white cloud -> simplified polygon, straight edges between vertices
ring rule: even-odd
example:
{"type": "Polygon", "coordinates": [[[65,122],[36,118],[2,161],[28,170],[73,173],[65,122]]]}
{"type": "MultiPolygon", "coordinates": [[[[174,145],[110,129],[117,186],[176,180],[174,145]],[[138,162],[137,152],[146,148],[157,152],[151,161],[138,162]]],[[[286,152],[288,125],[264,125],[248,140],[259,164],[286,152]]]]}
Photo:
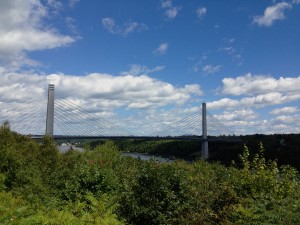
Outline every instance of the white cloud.
{"type": "Polygon", "coordinates": [[[192,93],[198,96],[201,96],[203,94],[201,90],[199,85],[197,84],[193,84],[189,85],[185,85],[184,88],[180,89],[187,94],[191,94],[192,93]]]}
{"type": "Polygon", "coordinates": [[[235,100],[227,98],[222,98],[222,99],[210,102],[207,103],[207,107],[211,109],[229,108],[233,108],[238,106],[239,105],[239,101],[237,100],[235,100]]]}
{"type": "Polygon", "coordinates": [[[111,18],[103,18],[102,20],[102,24],[106,30],[107,29],[110,33],[116,33],[119,28],[117,28],[117,25],[116,25],[114,20],[111,18]]]}
{"type": "Polygon", "coordinates": [[[153,51],[155,54],[162,55],[166,53],[168,49],[169,45],[168,43],[161,43],[160,46],[153,51]]]}
{"type": "Polygon", "coordinates": [[[300,115],[295,115],[291,116],[291,115],[288,116],[284,115],[280,115],[282,116],[277,116],[273,121],[273,122],[278,123],[294,123],[294,124],[298,122],[299,124],[300,119],[300,115]]]}
{"type": "Polygon", "coordinates": [[[292,5],[288,3],[284,2],[280,2],[275,5],[267,7],[264,12],[264,15],[260,16],[255,16],[253,19],[253,23],[255,23],[259,25],[260,26],[265,26],[269,27],[273,25],[273,23],[277,20],[284,20],[285,18],[284,11],[292,8],[292,5]]]}
{"type": "Polygon", "coordinates": [[[125,36],[126,36],[131,33],[135,32],[139,32],[148,29],[146,25],[144,24],[140,24],[136,22],[130,22],[124,23],[123,27],[121,27],[115,23],[114,19],[107,17],[102,19],[102,23],[103,27],[111,33],[114,34],[119,34],[125,36]]]}
{"type": "Polygon", "coordinates": [[[288,97],[278,92],[270,92],[272,93],[262,94],[252,97],[246,97],[241,99],[240,101],[240,105],[242,106],[246,106],[251,107],[251,106],[258,107],[262,107],[266,106],[271,105],[281,104],[285,102],[288,102],[287,98],[288,97]]]}
{"type": "Polygon", "coordinates": [[[299,133],[300,131],[300,116],[299,114],[297,115],[290,115],[288,116],[284,115],[278,116],[275,118],[268,121],[267,126],[267,132],[270,133],[299,133]]]}
{"type": "Polygon", "coordinates": [[[126,23],[125,25],[124,32],[123,30],[124,35],[126,35],[132,32],[133,32],[138,28],[139,24],[136,22],[129,22],[131,23],[126,23]]]}
{"type": "Polygon", "coordinates": [[[63,8],[63,4],[58,0],[47,0],[47,6],[51,11],[54,14],[58,14],[63,8]]]}
{"type": "MultiPolygon", "coordinates": [[[[160,134],[166,124],[170,127],[170,131],[180,134],[190,133],[201,134],[201,127],[196,125],[200,120],[201,107],[194,104],[196,99],[203,94],[199,85],[193,84],[176,87],[169,83],[158,80],[145,75],[135,75],[113,76],[109,74],[94,73],[83,76],[77,76],[61,74],[50,74],[46,76],[38,74],[10,72],[0,67],[0,74],[2,79],[0,85],[0,119],[14,117],[35,122],[37,116],[40,121],[44,121],[46,104],[47,84],[50,82],[55,84],[56,101],[69,101],[70,104],[79,105],[92,115],[104,118],[109,118],[118,124],[146,135],[155,133],[160,134]],[[177,127],[173,127],[174,122],[184,118],[189,118],[177,127]],[[125,109],[130,111],[130,116],[126,116],[117,112],[125,109]],[[43,97],[43,101],[34,101],[38,97],[43,97]],[[191,114],[196,115],[195,119],[186,116],[191,114]],[[38,110],[44,110],[41,117],[38,110]]],[[[300,115],[283,115],[298,112],[298,107],[287,107],[275,109],[271,113],[279,116],[265,120],[261,119],[255,109],[257,107],[279,104],[294,100],[300,100],[300,93],[287,94],[275,92],[271,92],[238,99],[225,98],[207,103],[207,107],[210,112],[215,109],[225,109],[223,113],[214,116],[228,127],[224,132],[240,134],[253,133],[290,133],[299,131],[300,115]]],[[[210,132],[220,133],[224,131],[217,127],[210,126],[210,132]]],[[[137,70],[147,68],[136,65],[137,70]]],[[[40,122],[35,125],[40,127],[40,122]]]]}
{"type": "Polygon", "coordinates": [[[300,76],[295,78],[289,77],[280,77],[278,80],[270,76],[260,75],[253,75],[249,72],[248,74],[234,78],[224,78],[222,81],[223,85],[222,90],[222,94],[234,95],[238,96],[239,95],[248,95],[273,92],[275,91],[288,93],[295,92],[300,92],[300,76]]]}
{"type": "Polygon", "coordinates": [[[173,19],[177,17],[178,13],[181,9],[181,7],[177,7],[173,6],[172,1],[173,0],[164,0],[161,5],[161,8],[164,9],[165,9],[165,16],[169,19],[173,19]]]}
{"type": "MultiPolygon", "coordinates": [[[[88,120],[92,117],[111,118],[116,124],[123,125],[127,127],[152,134],[155,130],[159,130],[163,126],[165,117],[151,117],[151,111],[156,110],[163,112],[165,106],[171,107],[181,107],[181,105],[192,101],[195,96],[203,95],[199,85],[193,84],[176,87],[168,83],[150,77],[146,75],[136,76],[129,75],[121,76],[114,76],[107,74],[102,74],[96,73],[83,76],[77,76],[61,74],[50,74],[46,76],[32,73],[25,74],[14,72],[9,72],[0,67],[1,76],[0,91],[0,124],[6,117],[13,122],[21,120],[29,121],[31,126],[35,126],[41,129],[40,133],[44,133],[44,128],[41,127],[45,120],[47,85],[51,83],[55,84],[55,97],[57,103],[64,104],[64,101],[68,101],[67,105],[75,105],[79,106],[89,113],[81,119],[88,120]],[[117,116],[117,111],[132,110],[129,117],[124,116],[126,113],[117,116]],[[133,114],[138,109],[144,109],[137,114],[133,114]],[[138,125],[135,129],[133,125],[138,125]]],[[[166,110],[165,114],[174,115],[168,118],[169,120],[177,118],[179,114],[184,114],[183,110],[174,114],[166,110]]],[[[61,120],[68,119],[65,115],[61,120]]],[[[67,112],[71,113],[73,112],[67,109],[67,112]]]]}
{"type": "Polygon", "coordinates": [[[253,122],[253,121],[258,119],[258,113],[257,113],[251,109],[240,108],[242,109],[240,109],[235,110],[225,111],[221,114],[217,114],[213,116],[216,118],[218,122],[219,120],[220,122],[219,129],[226,130],[228,131],[224,133],[235,134],[239,134],[252,133],[254,129],[254,124],[257,124],[257,122],[253,122]]]}
{"type": "Polygon", "coordinates": [[[221,68],[221,65],[214,65],[216,66],[212,65],[205,65],[203,68],[203,72],[206,74],[213,74],[219,72],[221,68]]]}
{"type": "Polygon", "coordinates": [[[134,130],[140,135],[157,135],[161,136],[174,135],[181,135],[188,134],[201,135],[201,126],[199,126],[200,122],[200,109],[198,114],[193,111],[195,113],[191,113],[191,110],[186,110],[186,106],[167,109],[162,109],[138,110],[140,112],[125,119],[122,124],[126,125],[130,130],[134,130]]]}
{"type": "Polygon", "coordinates": [[[256,113],[254,109],[265,108],[264,111],[268,110],[268,106],[280,105],[292,102],[296,102],[300,100],[300,77],[281,77],[277,79],[273,77],[264,75],[256,76],[249,73],[245,75],[234,78],[223,78],[223,86],[220,90],[222,95],[233,95],[237,97],[235,99],[227,98],[225,97],[215,101],[208,102],[207,105],[208,110],[215,110],[222,109],[226,112],[215,116],[225,123],[223,124],[230,127],[237,133],[245,134],[254,133],[296,133],[300,131],[298,124],[300,124],[300,116],[296,115],[288,116],[284,114],[294,114],[299,112],[298,107],[294,106],[290,107],[285,107],[274,109],[268,113],[280,116],[273,119],[271,115],[267,120],[260,118],[258,113],[256,113]]]}
{"type": "Polygon", "coordinates": [[[0,95],[0,102],[4,102],[8,103],[13,102],[24,102],[31,99],[36,98],[36,96],[42,95],[44,92],[45,84],[42,77],[36,75],[28,76],[26,75],[28,74],[21,74],[10,72],[9,73],[1,74],[0,95]]]}
{"type": "Polygon", "coordinates": [[[296,107],[284,107],[282,108],[278,108],[271,111],[270,114],[276,114],[274,115],[279,114],[289,114],[294,113],[299,111],[300,110],[296,107]]]}
{"type": "Polygon", "coordinates": [[[1,42],[0,51],[3,53],[18,52],[22,50],[33,51],[37,50],[50,49],[64,46],[72,42],[72,38],[67,36],[63,36],[56,34],[44,32],[40,32],[34,29],[30,29],[26,30],[15,30],[7,32],[1,32],[0,41],[1,42]]]}
{"type": "Polygon", "coordinates": [[[161,7],[164,8],[168,8],[172,7],[172,0],[166,0],[162,2],[161,7]]]}
{"type": "Polygon", "coordinates": [[[69,7],[73,8],[73,6],[74,8],[76,4],[79,3],[80,0],[69,0],[69,7]]]}
{"type": "Polygon", "coordinates": [[[47,16],[51,3],[51,7],[57,6],[57,1],[48,1],[48,5],[43,5],[39,0],[12,0],[10,1],[1,1],[0,4],[0,65],[10,67],[18,68],[25,64],[33,65],[37,64],[34,61],[28,58],[26,52],[49,49],[67,46],[76,40],[73,37],[59,34],[57,30],[44,23],[43,19],[47,16]]]}
{"type": "Polygon", "coordinates": [[[76,25],[75,26],[76,21],[75,19],[70,17],[66,17],[65,20],[66,25],[72,33],[77,34],[78,32],[76,25]]]}
{"type": "Polygon", "coordinates": [[[207,12],[207,11],[206,7],[200,7],[196,10],[197,16],[198,18],[202,18],[207,12]]]}
{"type": "Polygon", "coordinates": [[[218,51],[224,52],[228,54],[229,55],[231,55],[235,53],[236,51],[236,49],[234,47],[230,46],[228,47],[223,47],[218,49],[218,51]]]}
{"type": "Polygon", "coordinates": [[[251,109],[241,109],[237,110],[231,111],[226,111],[222,114],[216,115],[215,116],[218,120],[225,121],[236,121],[251,120],[257,118],[257,113],[255,112],[251,109]]]}
{"type": "Polygon", "coordinates": [[[130,69],[129,71],[125,71],[120,73],[122,75],[136,75],[134,76],[148,74],[158,72],[164,69],[164,66],[157,66],[151,69],[146,66],[141,65],[137,64],[132,64],[134,65],[130,65],[130,69]]]}
{"type": "Polygon", "coordinates": [[[224,39],[225,44],[224,46],[219,48],[218,51],[219,52],[225,53],[230,56],[231,56],[234,61],[236,61],[238,66],[242,65],[242,55],[243,49],[240,49],[234,46],[235,40],[234,38],[230,38],[228,39],[224,39]]]}
{"type": "Polygon", "coordinates": [[[238,100],[236,100],[228,98],[223,98],[219,100],[211,102],[208,103],[208,106],[213,109],[229,108],[246,107],[256,107],[256,108],[274,105],[282,104],[294,101],[296,101],[300,100],[300,94],[284,94],[277,92],[271,92],[271,93],[256,95],[258,96],[249,97],[245,97],[238,100]]]}
{"type": "Polygon", "coordinates": [[[165,14],[168,18],[172,19],[176,17],[180,9],[175,7],[171,7],[173,8],[170,8],[166,10],[165,14]]]}
{"type": "Polygon", "coordinates": [[[299,124],[300,126],[300,115],[284,116],[279,116],[275,118],[269,118],[268,120],[259,118],[259,114],[254,111],[250,109],[238,109],[240,110],[226,111],[222,114],[218,114],[213,117],[217,118],[220,122],[221,121],[224,126],[229,128],[234,131],[235,134],[252,134],[261,133],[265,134],[284,133],[299,133],[300,131],[299,124]]]}
{"type": "Polygon", "coordinates": [[[202,65],[202,60],[200,60],[194,64],[192,69],[194,72],[198,72],[200,69],[201,63],[202,65]]]}
{"type": "Polygon", "coordinates": [[[209,58],[208,57],[207,53],[203,53],[201,57],[188,57],[188,60],[195,61],[196,61],[193,66],[192,71],[197,72],[202,69],[202,65],[204,62],[205,61],[209,58]]]}
{"type": "Polygon", "coordinates": [[[5,73],[1,75],[2,81],[0,85],[0,102],[13,102],[11,101],[25,102],[28,100],[44,93],[48,82],[54,83],[56,87],[56,97],[59,99],[69,98],[78,99],[92,99],[106,103],[107,100],[113,105],[122,106],[130,108],[134,108],[142,105],[152,108],[159,107],[171,104],[183,103],[191,99],[192,95],[202,95],[199,85],[186,85],[180,88],[159,80],[154,79],[146,75],[136,76],[131,75],[121,76],[114,76],[106,74],[100,74],[96,73],[85,76],[76,76],[60,74],[51,74],[47,76],[41,76],[37,74],[5,73]]]}

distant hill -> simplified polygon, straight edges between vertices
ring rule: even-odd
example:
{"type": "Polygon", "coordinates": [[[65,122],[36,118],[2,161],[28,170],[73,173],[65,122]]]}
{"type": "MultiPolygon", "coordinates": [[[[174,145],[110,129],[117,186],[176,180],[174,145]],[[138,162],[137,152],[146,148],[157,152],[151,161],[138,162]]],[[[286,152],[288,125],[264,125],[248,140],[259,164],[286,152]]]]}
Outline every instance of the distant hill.
{"type": "MultiPolygon", "coordinates": [[[[234,139],[239,139],[241,142],[209,142],[210,161],[218,161],[226,165],[231,164],[232,160],[239,161],[239,154],[241,154],[245,144],[249,149],[253,156],[256,152],[260,143],[262,143],[265,149],[265,155],[266,159],[277,160],[278,164],[283,165],[290,165],[300,170],[300,134],[275,134],[271,135],[255,134],[256,135],[235,136],[234,139]]],[[[194,159],[200,156],[201,144],[198,140],[137,140],[131,139],[129,140],[121,140],[115,141],[121,151],[138,152],[146,152],[151,154],[168,155],[177,156],[175,157],[194,159]]],[[[92,145],[95,146],[99,142],[93,142],[92,145]]],[[[231,137],[222,136],[225,140],[231,137]]]]}

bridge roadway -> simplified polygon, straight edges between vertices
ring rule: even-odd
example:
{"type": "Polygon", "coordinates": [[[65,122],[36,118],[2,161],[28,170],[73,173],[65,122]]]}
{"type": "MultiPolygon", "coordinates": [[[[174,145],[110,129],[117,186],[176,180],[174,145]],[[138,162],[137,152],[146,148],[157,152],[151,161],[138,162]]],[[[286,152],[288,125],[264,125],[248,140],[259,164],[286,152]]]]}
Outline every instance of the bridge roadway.
{"type": "MultiPolygon", "coordinates": [[[[66,140],[64,139],[73,140],[89,140],[93,139],[102,140],[124,140],[128,139],[145,140],[197,140],[203,142],[203,141],[214,142],[240,142],[242,141],[236,138],[234,139],[226,137],[228,138],[221,138],[209,137],[205,139],[200,136],[81,136],[73,135],[75,136],[58,135],[54,135],[52,138],[55,140],[66,140]]],[[[41,139],[45,136],[43,135],[31,135],[30,137],[33,139],[41,139]]]]}

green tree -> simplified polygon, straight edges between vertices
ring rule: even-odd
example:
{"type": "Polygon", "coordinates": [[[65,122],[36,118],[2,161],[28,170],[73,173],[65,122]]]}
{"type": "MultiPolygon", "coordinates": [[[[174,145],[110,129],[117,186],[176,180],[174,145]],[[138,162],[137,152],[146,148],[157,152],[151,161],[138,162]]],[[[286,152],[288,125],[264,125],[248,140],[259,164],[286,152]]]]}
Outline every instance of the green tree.
{"type": "Polygon", "coordinates": [[[232,184],[239,197],[239,202],[233,215],[234,221],[238,224],[256,224],[260,223],[271,224],[298,224],[300,221],[298,214],[300,206],[300,197],[299,193],[300,189],[299,184],[299,176],[296,170],[287,166],[279,167],[275,161],[266,162],[263,154],[265,150],[262,144],[260,144],[258,153],[250,161],[247,146],[241,158],[243,167],[241,170],[232,170],[232,184]]]}

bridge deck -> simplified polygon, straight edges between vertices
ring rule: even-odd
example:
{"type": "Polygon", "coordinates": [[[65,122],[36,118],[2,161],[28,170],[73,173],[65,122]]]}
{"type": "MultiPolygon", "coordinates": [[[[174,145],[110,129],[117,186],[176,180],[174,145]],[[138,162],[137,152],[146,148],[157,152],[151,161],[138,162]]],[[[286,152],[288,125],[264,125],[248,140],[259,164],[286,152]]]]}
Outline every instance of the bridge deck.
{"type": "MultiPolygon", "coordinates": [[[[197,140],[203,142],[201,141],[216,142],[238,142],[242,141],[238,139],[234,139],[224,138],[225,139],[219,138],[214,138],[210,137],[206,138],[202,138],[201,136],[72,136],[58,135],[54,135],[52,138],[56,140],[62,140],[66,139],[71,140],[84,140],[82,139],[89,140],[95,139],[100,140],[124,140],[129,139],[150,140],[197,140]]],[[[45,136],[41,135],[32,135],[31,138],[34,139],[41,139],[45,136]]]]}

